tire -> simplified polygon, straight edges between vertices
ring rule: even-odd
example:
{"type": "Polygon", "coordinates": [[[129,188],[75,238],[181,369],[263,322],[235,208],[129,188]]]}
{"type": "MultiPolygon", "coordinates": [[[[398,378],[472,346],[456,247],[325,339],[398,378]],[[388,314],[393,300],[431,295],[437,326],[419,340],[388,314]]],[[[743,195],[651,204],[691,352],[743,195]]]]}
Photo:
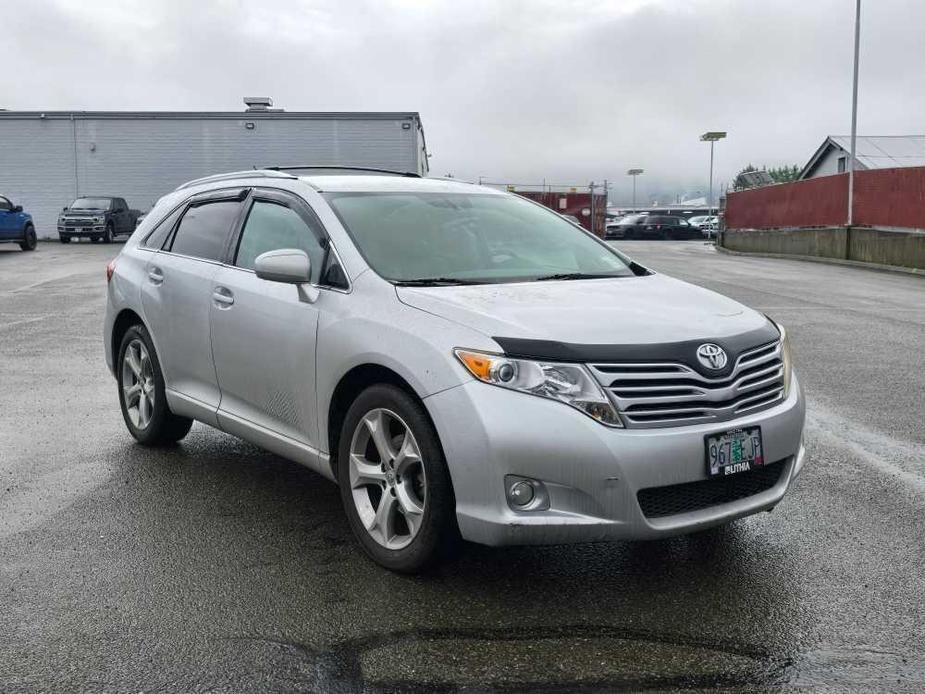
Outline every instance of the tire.
{"type": "Polygon", "coordinates": [[[27,224],[24,229],[24,236],[23,241],[19,244],[21,249],[24,251],[34,251],[37,245],[37,238],[35,230],[31,224],[27,224]]]}
{"type": "Polygon", "coordinates": [[[381,384],[371,386],[361,393],[351,405],[344,419],[337,452],[337,475],[343,504],[351,529],[368,556],[387,569],[402,573],[417,573],[433,565],[457,547],[459,536],[455,518],[455,501],[450,477],[438,436],[423,406],[408,393],[392,385],[381,384]],[[387,462],[383,461],[378,442],[369,424],[372,420],[379,430],[386,430],[385,445],[397,455],[387,462]],[[362,469],[356,459],[364,460],[362,469]],[[359,451],[360,459],[352,456],[359,451]],[[385,514],[383,504],[388,504],[385,514]]]}
{"type": "Polygon", "coordinates": [[[104,243],[109,244],[113,243],[114,235],[113,226],[110,222],[106,227],[102,240],[104,243]]]}
{"type": "Polygon", "coordinates": [[[71,237],[67,235],[61,234],[63,235],[59,235],[60,242],[63,244],[67,244],[71,242],[71,237]]]}
{"type": "Polygon", "coordinates": [[[125,423],[131,435],[141,444],[147,446],[160,446],[173,444],[185,437],[192,426],[192,419],[174,415],[167,405],[164,381],[158,358],[149,334],[144,326],[136,324],[127,330],[120,344],[116,369],[120,405],[125,423]],[[137,400],[128,392],[140,383],[137,400]],[[134,357],[134,366],[125,360],[130,350],[134,357]]]}
{"type": "Polygon", "coordinates": [[[92,243],[100,243],[101,239],[101,235],[92,235],[90,238],[92,243]]]}

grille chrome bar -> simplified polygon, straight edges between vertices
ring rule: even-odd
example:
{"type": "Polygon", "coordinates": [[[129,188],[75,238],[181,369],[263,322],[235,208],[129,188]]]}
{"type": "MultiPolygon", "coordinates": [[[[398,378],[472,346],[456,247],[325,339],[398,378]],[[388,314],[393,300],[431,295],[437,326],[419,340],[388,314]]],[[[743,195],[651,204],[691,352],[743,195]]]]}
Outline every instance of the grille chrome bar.
{"type": "Polygon", "coordinates": [[[739,356],[732,370],[727,376],[715,378],[706,377],[687,365],[678,363],[638,363],[588,364],[590,370],[612,398],[629,427],[649,428],[722,421],[771,406],[783,399],[783,366],[780,341],[773,341],[746,351],[739,356]]]}

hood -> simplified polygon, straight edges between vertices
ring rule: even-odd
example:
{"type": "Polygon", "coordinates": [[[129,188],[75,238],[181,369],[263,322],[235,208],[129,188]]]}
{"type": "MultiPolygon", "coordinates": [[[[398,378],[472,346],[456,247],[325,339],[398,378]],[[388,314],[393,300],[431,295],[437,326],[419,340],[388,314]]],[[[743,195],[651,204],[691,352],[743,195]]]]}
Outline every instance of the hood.
{"type": "Polygon", "coordinates": [[[717,293],[666,276],[654,275],[609,279],[434,287],[396,287],[399,299],[406,304],[464,325],[490,336],[580,344],[653,344],[729,337],[767,327],[769,322],[763,315],[717,293]]]}

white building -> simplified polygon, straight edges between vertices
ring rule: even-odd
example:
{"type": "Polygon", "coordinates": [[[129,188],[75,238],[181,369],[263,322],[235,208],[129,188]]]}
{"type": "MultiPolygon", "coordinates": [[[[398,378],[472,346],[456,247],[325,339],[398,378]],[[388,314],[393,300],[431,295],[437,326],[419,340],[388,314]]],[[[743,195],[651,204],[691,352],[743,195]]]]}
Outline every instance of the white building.
{"type": "Polygon", "coordinates": [[[248,110],[239,112],[104,112],[0,111],[0,192],[32,214],[40,237],[56,237],[56,217],[63,207],[82,194],[125,197],[130,207],[148,211],[158,198],[186,181],[219,172],[277,165],[346,165],[377,168],[426,174],[428,169],[426,145],[418,112],[329,113],[289,112],[270,109],[269,98],[247,98],[248,110]]]}
{"type": "MultiPolygon", "coordinates": [[[[856,170],[902,167],[925,166],[925,136],[858,136],[856,140],[857,158],[856,170]]],[[[800,180],[846,172],[850,153],[850,136],[828,136],[800,172],[800,180]]]]}

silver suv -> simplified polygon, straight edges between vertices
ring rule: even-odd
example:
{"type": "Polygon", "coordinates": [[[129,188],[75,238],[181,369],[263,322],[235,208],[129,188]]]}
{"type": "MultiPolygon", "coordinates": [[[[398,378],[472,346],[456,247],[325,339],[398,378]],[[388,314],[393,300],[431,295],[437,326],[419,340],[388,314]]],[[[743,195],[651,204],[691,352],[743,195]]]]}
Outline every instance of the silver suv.
{"type": "Polygon", "coordinates": [[[776,506],[802,467],[804,403],[784,329],[763,315],[712,292],[654,273],[551,211],[516,195],[453,181],[374,173],[300,170],[229,173],[188,183],[159,201],[110,266],[104,344],[127,428],[142,445],[176,442],[199,420],[306,466],[339,485],[349,524],[367,554],[389,569],[412,572],[436,560],[457,538],[493,545],[655,538],[705,529],[776,506]]]}

